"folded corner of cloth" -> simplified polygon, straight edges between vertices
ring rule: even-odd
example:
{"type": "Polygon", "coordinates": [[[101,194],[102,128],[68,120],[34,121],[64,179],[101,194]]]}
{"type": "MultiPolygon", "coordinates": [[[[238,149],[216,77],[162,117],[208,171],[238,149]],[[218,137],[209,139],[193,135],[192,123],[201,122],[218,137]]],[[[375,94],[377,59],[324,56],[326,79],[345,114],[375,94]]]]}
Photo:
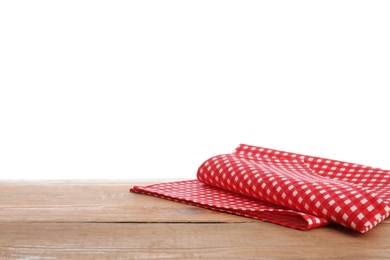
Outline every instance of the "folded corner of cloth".
{"type": "Polygon", "coordinates": [[[233,153],[216,155],[203,162],[199,167],[197,173],[197,179],[184,181],[169,182],[143,186],[134,186],[129,191],[176,201],[197,206],[230,213],[274,223],[298,229],[305,230],[326,225],[330,223],[337,223],[353,230],[363,233],[369,231],[390,215],[390,203],[390,171],[372,167],[329,159],[293,153],[267,148],[244,144],[240,144],[233,153]]]}

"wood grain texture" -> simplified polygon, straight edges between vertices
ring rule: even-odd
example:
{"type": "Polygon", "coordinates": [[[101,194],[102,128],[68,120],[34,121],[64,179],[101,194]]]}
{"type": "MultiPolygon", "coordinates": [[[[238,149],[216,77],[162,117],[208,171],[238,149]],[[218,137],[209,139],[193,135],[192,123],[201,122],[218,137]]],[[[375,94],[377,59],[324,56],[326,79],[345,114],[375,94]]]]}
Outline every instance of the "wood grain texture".
{"type": "Polygon", "coordinates": [[[336,225],[328,226],[306,231],[302,231],[274,224],[199,208],[148,196],[130,193],[129,188],[134,185],[141,185],[161,182],[162,180],[141,181],[119,180],[89,180],[65,181],[0,181],[0,259],[226,259],[390,259],[390,222],[386,220],[369,232],[361,234],[336,225]]]}
{"type": "Polygon", "coordinates": [[[390,225],[383,225],[366,234],[357,234],[351,231],[332,228],[323,228],[306,231],[301,231],[276,225],[269,223],[260,222],[256,223],[195,223],[191,224],[175,223],[166,224],[162,223],[148,224],[142,223],[31,223],[0,224],[0,257],[8,258],[10,256],[20,259],[26,258],[31,259],[39,258],[80,259],[135,259],[144,258],[148,259],[159,258],[190,259],[200,258],[215,259],[239,259],[243,258],[256,259],[284,258],[297,259],[307,258],[312,259],[377,259],[389,257],[390,253],[389,241],[390,237],[390,225]]]}
{"type": "Polygon", "coordinates": [[[128,192],[131,186],[138,185],[145,185],[149,183],[157,183],[165,180],[158,180],[154,182],[136,181],[125,181],[82,180],[76,181],[26,181],[0,182],[0,222],[117,222],[242,222],[255,221],[232,215],[173,202],[153,197],[128,192]]]}

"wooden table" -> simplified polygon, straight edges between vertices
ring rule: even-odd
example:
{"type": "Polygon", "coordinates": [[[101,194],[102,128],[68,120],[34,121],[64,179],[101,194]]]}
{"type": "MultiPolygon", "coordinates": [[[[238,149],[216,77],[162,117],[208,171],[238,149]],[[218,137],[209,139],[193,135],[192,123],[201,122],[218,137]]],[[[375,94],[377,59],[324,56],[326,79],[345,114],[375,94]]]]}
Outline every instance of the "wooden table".
{"type": "Polygon", "coordinates": [[[0,259],[173,259],[305,259],[379,259],[390,258],[390,221],[386,220],[366,234],[361,234],[336,225],[305,231],[301,231],[269,223],[187,205],[144,195],[130,193],[129,188],[134,185],[143,185],[147,183],[157,183],[165,180],[138,181],[134,180],[102,180],[24,181],[2,180],[0,184],[0,259]]]}

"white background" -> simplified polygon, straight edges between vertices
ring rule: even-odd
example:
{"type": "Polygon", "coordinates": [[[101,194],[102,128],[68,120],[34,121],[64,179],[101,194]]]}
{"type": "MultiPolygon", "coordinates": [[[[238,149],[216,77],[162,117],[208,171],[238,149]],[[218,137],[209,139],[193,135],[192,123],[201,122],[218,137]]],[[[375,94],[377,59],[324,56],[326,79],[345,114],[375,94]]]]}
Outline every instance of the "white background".
{"type": "Polygon", "coordinates": [[[125,178],[195,178],[198,166],[211,156],[231,152],[241,143],[330,158],[390,169],[389,87],[390,83],[390,1],[216,1],[212,0],[106,1],[0,1],[0,179],[125,178]]]}

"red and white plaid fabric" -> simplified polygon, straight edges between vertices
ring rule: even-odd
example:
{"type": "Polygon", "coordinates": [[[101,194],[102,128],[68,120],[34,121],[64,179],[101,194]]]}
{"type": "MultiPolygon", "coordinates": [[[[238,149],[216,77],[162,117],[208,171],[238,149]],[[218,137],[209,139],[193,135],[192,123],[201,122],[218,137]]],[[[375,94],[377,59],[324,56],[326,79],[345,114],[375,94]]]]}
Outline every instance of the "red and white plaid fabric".
{"type": "Polygon", "coordinates": [[[292,153],[254,146],[242,144],[231,154],[224,154],[215,156],[207,160],[199,167],[196,180],[162,183],[145,186],[134,186],[129,191],[159,197],[171,200],[275,223],[299,229],[305,230],[325,225],[331,223],[338,223],[352,229],[363,233],[368,231],[390,215],[390,172],[382,169],[334,160],[292,153]]]}

